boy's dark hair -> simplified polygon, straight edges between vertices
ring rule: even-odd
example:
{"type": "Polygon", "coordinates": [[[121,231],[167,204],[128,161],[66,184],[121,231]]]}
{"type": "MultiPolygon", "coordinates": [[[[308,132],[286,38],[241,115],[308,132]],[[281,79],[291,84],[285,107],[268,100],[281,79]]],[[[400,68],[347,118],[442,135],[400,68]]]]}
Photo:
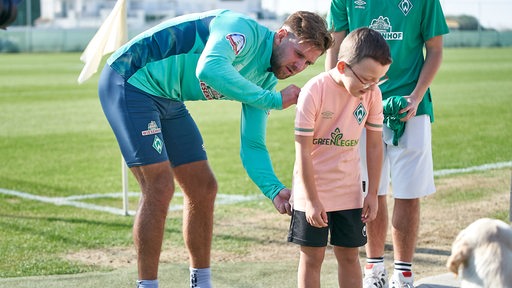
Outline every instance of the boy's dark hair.
{"type": "Polygon", "coordinates": [[[342,42],[340,46],[339,56],[339,60],[343,61],[350,65],[356,64],[365,58],[370,58],[378,62],[383,65],[391,64],[392,60],[389,46],[386,41],[380,33],[370,28],[362,27],[364,28],[359,28],[349,33],[342,42]]]}
{"type": "Polygon", "coordinates": [[[283,27],[294,34],[298,39],[300,43],[310,43],[316,48],[322,51],[322,54],[333,45],[333,40],[331,34],[328,30],[327,25],[324,18],[315,13],[307,11],[297,11],[290,15],[284,22],[283,27]]]}

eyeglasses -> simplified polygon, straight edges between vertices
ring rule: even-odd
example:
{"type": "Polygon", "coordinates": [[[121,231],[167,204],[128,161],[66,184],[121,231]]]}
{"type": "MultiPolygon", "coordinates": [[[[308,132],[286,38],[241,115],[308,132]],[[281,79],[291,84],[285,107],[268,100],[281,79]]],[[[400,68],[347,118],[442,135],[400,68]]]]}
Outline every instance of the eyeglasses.
{"type": "Polygon", "coordinates": [[[386,73],[386,75],[385,75],[380,79],[376,82],[369,83],[365,83],[357,74],[349,64],[346,64],[346,65],[352,72],[360,82],[363,85],[363,89],[367,89],[374,85],[376,85],[378,86],[382,84],[388,80],[389,79],[386,73]]]}

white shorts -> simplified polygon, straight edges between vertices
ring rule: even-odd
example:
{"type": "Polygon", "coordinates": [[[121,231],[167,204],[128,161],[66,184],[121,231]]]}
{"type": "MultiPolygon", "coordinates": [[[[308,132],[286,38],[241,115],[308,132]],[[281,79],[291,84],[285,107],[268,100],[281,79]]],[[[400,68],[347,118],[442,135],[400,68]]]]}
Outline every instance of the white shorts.
{"type": "MultiPolygon", "coordinates": [[[[429,115],[419,115],[407,121],[404,133],[399,140],[398,146],[392,145],[393,131],[384,125],[383,130],[383,143],[384,147],[383,152],[383,164],[378,195],[386,195],[389,187],[391,183],[394,198],[403,199],[412,199],[419,198],[433,194],[436,191],[434,183],[431,138],[431,125],[429,115]]],[[[364,187],[368,187],[368,180],[366,160],[366,131],[364,130],[361,136],[360,144],[361,164],[361,175],[363,182],[366,181],[364,187]]]]}

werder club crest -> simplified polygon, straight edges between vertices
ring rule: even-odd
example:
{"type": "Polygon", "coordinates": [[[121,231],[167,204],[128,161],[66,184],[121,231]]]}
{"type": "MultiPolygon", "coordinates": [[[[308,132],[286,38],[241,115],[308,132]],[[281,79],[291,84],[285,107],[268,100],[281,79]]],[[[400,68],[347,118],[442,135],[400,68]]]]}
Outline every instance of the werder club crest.
{"type": "Polygon", "coordinates": [[[353,114],[355,117],[359,125],[360,124],[361,124],[367,113],[367,112],[362,104],[363,103],[359,103],[359,104],[354,111],[353,114]]]}
{"type": "Polygon", "coordinates": [[[413,7],[412,3],[408,0],[402,0],[399,4],[398,6],[405,16],[407,16],[407,15],[413,7]]]}

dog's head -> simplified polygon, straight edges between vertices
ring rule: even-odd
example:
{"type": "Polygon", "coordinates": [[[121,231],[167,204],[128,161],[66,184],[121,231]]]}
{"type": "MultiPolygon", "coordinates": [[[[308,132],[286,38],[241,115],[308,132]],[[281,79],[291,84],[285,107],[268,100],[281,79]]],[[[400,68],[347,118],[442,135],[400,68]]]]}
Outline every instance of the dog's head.
{"type": "Polygon", "coordinates": [[[504,222],[496,219],[482,218],[475,221],[461,231],[460,231],[452,245],[452,252],[449,258],[448,258],[446,266],[453,273],[458,274],[460,266],[468,267],[470,261],[474,261],[474,257],[492,257],[496,254],[498,249],[505,248],[512,250],[512,230],[510,226],[504,222]],[[481,250],[484,252],[480,252],[475,256],[475,250],[481,250]]]}
{"type": "Polygon", "coordinates": [[[472,248],[466,240],[466,229],[460,231],[452,245],[452,250],[451,254],[448,259],[446,265],[449,271],[453,272],[454,274],[458,275],[459,270],[459,266],[462,265],[467,266],[467,262],[470,257],[472,250],[472,248]]]}

